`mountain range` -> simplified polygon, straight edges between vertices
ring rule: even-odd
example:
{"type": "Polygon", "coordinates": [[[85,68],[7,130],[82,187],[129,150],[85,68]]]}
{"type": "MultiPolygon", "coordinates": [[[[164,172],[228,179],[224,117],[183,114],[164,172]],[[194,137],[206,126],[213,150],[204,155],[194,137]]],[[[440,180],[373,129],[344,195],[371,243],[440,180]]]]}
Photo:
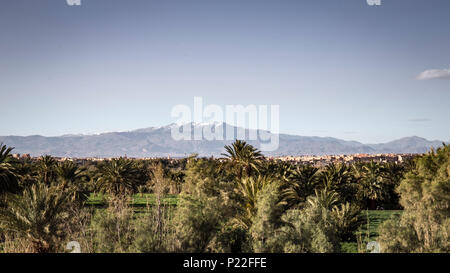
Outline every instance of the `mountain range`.
{"type": "MultiPolygon", "coordinates": [[[[88,135],[66,135],[54,137],[49,137],[37,135],[25,136],[0,136],[0,142],[14,148],[13,153],[28,154],[33,156],[48,155],[62,157],[116,157],[120,156],[137,157],[183,157],[195,153],[201,156],[220,156],[224,151],[224,146],[234,142],[230,140],[208,140],[204,138],[200,140],[174,140],[171,136],[171,128],[176,125],[173,124],[161,127],[152,127],[124,132],[112,132],[88,135]]],[[[365,144],[355,141],[347,141],[330,137],[304,136],[279,134],[279,146],[276,151],[262,153],[268,156],[278,156],[289,155],[293,156],[306,155],[331,155],[365,153],[369,154],[388,153],[423,153],[442,145],[443,141],[436,140],[432,141],[415,136],[398,139],[387,143],[371,144],[365,144]]],[[[238,128],[225,123],[209,124],[202,124],[190,123],[191,131],[197,129],[202,130],[206,126],[211,126],[214,131],[220,129],[224,130],[224,139],[228,130],[232,130],[236,133],[238,128]]],[[[258,148],[261,142],[257,140],[247,141],[258,148]]],[[[253,130],[245,129],[246,136],[253,130]]]]}

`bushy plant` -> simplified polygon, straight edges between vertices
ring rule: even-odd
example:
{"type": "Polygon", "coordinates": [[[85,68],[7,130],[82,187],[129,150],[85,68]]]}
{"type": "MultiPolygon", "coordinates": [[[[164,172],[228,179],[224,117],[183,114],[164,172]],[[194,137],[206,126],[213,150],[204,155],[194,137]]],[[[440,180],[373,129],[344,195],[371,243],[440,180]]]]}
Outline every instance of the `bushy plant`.
{"type": "Polygon", "coordinates": [[[214,248],[219,231],[223,229],[235,215],[237,208],[236,197],[234,191],[234,182],[223,180],[225,176],[217,175],[222,171],[218,162],[213,161],[206,159],[197,159],[193,158],[188,164],[185,178],[186,182],[183,188],[174,218],[175,233],[178,250],[186,252],[203,252],[222,251],[214,248]]]}
{"type": "Polygon", "coordinates": [[[379,239],[382,252],[450,252],[450,246],[450,146],[444,144],[444,146],[421,157],[416,160],[415,168],[406,174],[405,179],[402,180],[397,190],[401,197],[400,202],[404,208],[404,212],[399,220],[393,219],[385,222],[380,228],[380,235],[379,239]]]}
{"type": "Polygon", "coordinates": [[[104,210],[97,210],[92,219],[91,225],[91,229],[93,240],[93,247],[94,252],[110,253],[121,252],[128,252],[134,240],[135,232],[135,228],[133,222],[133,213],[132,209],[128,207],[116,208],[110,207],[104,210]]]}
{"type": "Polygon", "coordinates": [[[172,217],[171,216],[172,212],[166,207],[161,208],[149,208],[144,216],[137,218],[135,222],[135,235],[133,243],[130,249],[132,252],[153,253],[170,252],[175,251],[174,236],[173,227],[171,224],[172,217]]]}
{"type": "Polygon", "coordinates": [[[282,252],[291,253],[315,253],[338,252],[340,249],[340,243],[339,236],[334,219],[330,210],[322,207],[308,205],[307,207],[301,210],[292,209],[287,211],[282,218],[283,221],[289,223],[289,225],[285,225],[275,233],[276,235],[272,240],[282,247],[282,252]]]}
{"type": "Polygon", "coordinates": [[[281,248],[280,242],[277,242],[275,234],[281,225],[282,225],[281,216],[283,212],[283,207],[284,203],[281,201],[280,190],[280,185],[276,182],[272,182],[264,187],[258,197],[256,205],[256,213],[252,220],[252,224],[250,229],[250,233],[252,241],[253,251],[258,253],[263,252],[278,252],[281,248]]]}

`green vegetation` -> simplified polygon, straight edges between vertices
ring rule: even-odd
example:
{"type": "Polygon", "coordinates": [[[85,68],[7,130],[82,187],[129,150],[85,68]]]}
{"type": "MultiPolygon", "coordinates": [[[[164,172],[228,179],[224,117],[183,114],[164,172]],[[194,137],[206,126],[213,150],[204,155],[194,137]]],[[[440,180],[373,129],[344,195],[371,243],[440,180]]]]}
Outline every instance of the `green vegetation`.
{"type": "MultiPolygon", "coordinates": [[[[130,206],[135,207],[139,207],[154,206],[156,202],[156,197],[154,193],[144,193],[140,194],[134,194],[129,202],[130,206]]],[[[100,193],[90,193],[87,200],[86,199],[85,205],[91,206],[102,207],[107,205],[107,199],[108,199],[107,195],[100,193]]],[[[162,203],[166,205],[172,206],[176,206],[179,198],[177,194],[167,194],[162,199],[162,203]]]]}
{"type": "Polygon", "coordinates": [[[450,247],[450,146],[444,146],[444,147],[430,153],[416,160],[415,167],[405,174],[405,178],[401,182],[397,190],[401,196],[400,203],[404,208],[404,212],[400,218],[400,220],[396,219],[389,220],[383,223],[380,229],[380,244],[384,252],[440,252],[449,253],[450,247]]]}
{"type": "Polygon", "coordinates": [[[360,247],[364,247],[368,242],[373,241],[377,241],[379,236],[379,228],[382,223],[387,220],[398,217],[402,214],[402,210],[365,210],[360,212],[360,217],[365,220],[353,234],[356,239],[351,241],[343,242],[341,244],[341,251],[347,253],[357,253],[363,250],[358,250],[358,239],[361,238],[360,247]]]}
{"type": "Polygon", "coordinates": [[[15,168],[12,163],[12,158],[10,155],[12,148],[8,148],[4,145],[0,143],[0,195],[7,192],[16,192],[19,188],[19,176],[15,168]]]}
{"type": "Polygon", "coordinates": [[[254,252],[367,252],[366,243],[377,240],[383,252],[449,252],[450,147],[446,146],[404,163],[359,162],[352,164],[330,164],[326,166],[298,165],[265,159],[258,150],[243,141],[237,141],[225,148],[224,158],[199,158],[195,156],[177,160],[160,159],[148,160],[135,160],[124,158],[101,161],[58,161],[50,156],[44,156],[39,159],[16,160],[10,155],[12,148],[0,145],[0,252],[64,252],[68,241],[79,241],[83,252],[227,252],[231,253],[254,252]]]}

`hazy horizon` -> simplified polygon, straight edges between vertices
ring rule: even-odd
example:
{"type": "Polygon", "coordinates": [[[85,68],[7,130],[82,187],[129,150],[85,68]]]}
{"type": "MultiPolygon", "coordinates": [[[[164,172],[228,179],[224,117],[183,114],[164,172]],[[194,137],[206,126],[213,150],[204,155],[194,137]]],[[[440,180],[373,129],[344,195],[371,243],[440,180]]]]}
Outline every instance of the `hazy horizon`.
{"type": "MultiPolygon", "coordinates": [[[[11,136],[26,137],[34,136],[51,137],[78,136],[89,136],[105,134],[112,133],[122,133],[138,131],[138,130],[145,129],[153,128],[157,129],[165,127],[172,125],[173,124],[168,124],[161,126],[150,126],[142,128],[137,128],[129,130],[117,131],[109,131],[89,133],[70,133],[59,135],[44,135],[40,134],[28,135],[5,135],[0,137],[9,137],[11,136]]],[[[450,142],[450,139],[428,139],[420,136],[414,135],[406,136],[382,142],[375,142],[369,143],[351,139],[337,138],[338,139],[346,141],[355,141],[359,142],[363,144],[379,144],[386,143],[397,140],[408,138],[415,138],[413,137],[423,138],[429,141],[441,141],[446,143],[450,142]]],[[[309,137],[335,138],[337,137],[330,136],[308,135],[299,135],[280,132],[280,135],[300,136],[309,137]]],[[[245,128],[246,130],[249,128],[245,128]]],[[[227,124],[229,123],[224,123],[227,124]]]]}

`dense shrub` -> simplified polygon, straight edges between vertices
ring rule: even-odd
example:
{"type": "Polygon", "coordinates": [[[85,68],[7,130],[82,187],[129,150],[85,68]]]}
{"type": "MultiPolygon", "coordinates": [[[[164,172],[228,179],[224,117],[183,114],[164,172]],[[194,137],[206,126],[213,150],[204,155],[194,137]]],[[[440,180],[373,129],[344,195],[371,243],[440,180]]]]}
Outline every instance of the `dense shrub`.
{"type": "Polygon", "coordinates": [[[404,208],[404,212],[399,220],[393,219],[384,223],[380,229],[380,241],[383,252],[449,252],[450,250],[450,175],[450,146],[444,146],[417,159],[415,168],[408,172],[405,177],[401,182],[397,190],[401,197],[400,202],[404,208]]]}

